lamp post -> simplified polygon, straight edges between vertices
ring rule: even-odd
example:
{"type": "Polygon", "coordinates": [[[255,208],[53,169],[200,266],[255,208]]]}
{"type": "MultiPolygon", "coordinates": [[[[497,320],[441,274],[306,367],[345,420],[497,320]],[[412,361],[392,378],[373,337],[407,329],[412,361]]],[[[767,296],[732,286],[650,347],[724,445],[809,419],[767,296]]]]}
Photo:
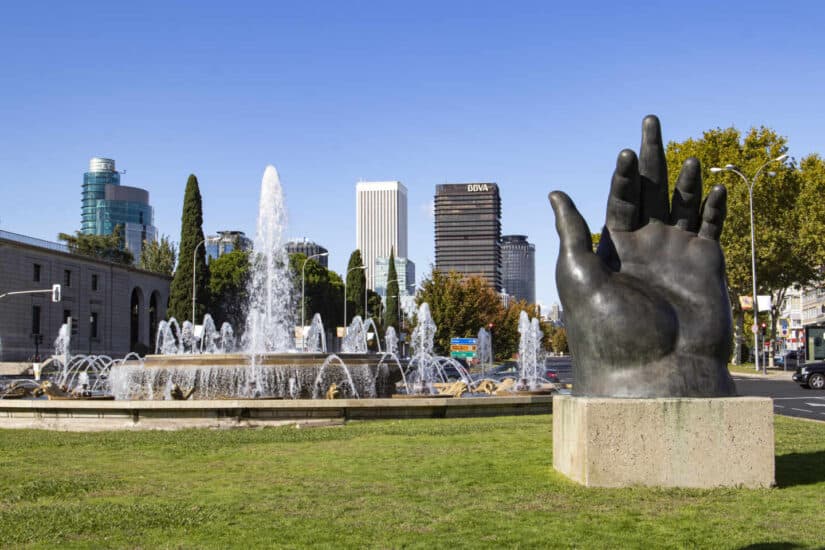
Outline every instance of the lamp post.
{"type": "MultiPolygon", "coordinates": [[[[346,290],[347,284],[347,280],[349,273],[353,271],[358,269],[365,270],[367,267],[362,265],[354,267],[348,270],[344,278],[344,320],[345,336],[347,331],[347,326],[348,326],[346,322],[347,318],[347,294],[346,290]]],[[[366,287],[365,289],[365,307],[366,305],[366,287]]],[[[366,315],[366,308],[365,313],[366,315]]]]}
{"type": "MultiPolygon", "coordinates": [[[[754,336],[754,349],[755,371],[760,371],[759,360],[760,353],[758,339],[758,311],[757,288],[756,260],[755,251],[755,236],[753,202],[753,188],[759,175],[765,167],[774,162],[783,162],[789,155],[783,154],[778,157],[768,161],[758,168],[750,181],[734,164],[727,164],[724,168],[714,167],[710,169],[711,173],[718,173],[724,171],[735,173],[744,181],[748,189],[750,218],[751,242],[752,268],[752,288],[753,312],[754,318],[752,327],[752,331],[754,336]]],[[[763,361],[762,371],[766,375],[766,366],[763,361]]],[[[768,174],[775,175],[773,172],[768,174]]]]}
{"type": "Polygon", "coordinates": [[[193,327],[196,323],[195,319],[196,307],[196,257],[198,248],[206,242],[206,238],[197,244],[193,252],[193,265],[192,288],[192,319],[193,327]]]}
{"type": "Polygon", "coordinates": [[[305,267],[308,261],[315,258],[328,256],[328,251],[323,253],[315,254],[308,257],[304,260],[302,267],[302,315],[301,319],[302,341],[302,349],[305,350],[305,339],[303,336],[303,332],[305,325],[305,267]]]}

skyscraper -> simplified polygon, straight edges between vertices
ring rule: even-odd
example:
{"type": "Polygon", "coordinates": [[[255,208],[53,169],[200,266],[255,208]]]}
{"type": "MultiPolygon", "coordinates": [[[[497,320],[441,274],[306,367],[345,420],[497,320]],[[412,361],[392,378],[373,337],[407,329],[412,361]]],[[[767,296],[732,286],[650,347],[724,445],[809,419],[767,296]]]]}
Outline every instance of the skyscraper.
{"type": "Polygon", "coordinates": [[[210,260],[218,258],[223,255],[236,250],[251,250],[253,246],[253,242],[241,231],[235,231],[225,230],[223,231],[218,231],[216,235],[207,236],[205,246],[207,255],[210,260]]]}
{"type": "Polygon", "coordinates": [[[483,276],[498,293],[502,289],[500,240],[501,236],[501,206],[497,183],[470,183],[468,184],[442,184],[436,186],[435,203],[435,269],[442,272],[455,271],[465,275],[483,276]]]}
{"type": "Polygon", "coordinates": [[[356,247],[360,249],[365,266],[367,288],[375,289],[375,262],[378,257],[389,257],[392,248],[396,257],[407,258],[407,191],[405,186],[397,181],[387,181],[385,182],[358,182],[356,188],[356,247]]]}
{"type": "Polygon", "coordinates": [[[535,246],[527,241],[527,237],[523,235],[508,235],[501,238],[502,273],[502,281],[503,289],[511,296],[518,300],[525,300],[529,303],[535,303],[535,246]]]}
{"type": "Polygon", "coordinates": [[[81,232],[85,234],[106,235],[112,234],[116,226],[121,226],[125,237],[125,247],[133,253],[136,262],[140,259],[143,241],[157,240],[157,231],[153,224],[153,209],[149,203],[149,195],[147,191],[139,188],[120,185],[120,174],[116,171],[114,159],[94,157],[90,160],[88,172],[84,173],[82,200],[81,232]]]}
{"type": "Polygon", "coordinates": [[[321,256],[321,254],[328,253],[328,250],[324,247],[306,238],[301,239],[296,239],[288,241],[285,246],[287,253],[292,254],[299,253],[303,254],[308,258],[312,256],[317,256],[313,259],[325,268],[328,268],[328,256],[321,256]]]}

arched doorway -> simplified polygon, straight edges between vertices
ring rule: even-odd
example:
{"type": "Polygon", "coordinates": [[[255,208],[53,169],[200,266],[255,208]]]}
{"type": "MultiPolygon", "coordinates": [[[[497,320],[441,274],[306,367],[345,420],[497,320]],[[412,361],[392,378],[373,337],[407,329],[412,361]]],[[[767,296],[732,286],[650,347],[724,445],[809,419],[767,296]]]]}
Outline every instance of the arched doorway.
{"type": "Polygon", "coordinates": [[[141,325],[141,313],[144,301],[142,292],[139,287],[135,287],[131,293],[130,306],[130,351],[146,353],[145,344],[141,346],[141,333],[140,329],[141,325]]]}
{"type": "Polygon", "coordinates": [[[150,296],[149,309],[149,332],[150,352],[154,353],[156,346],[156,342],[159,317],[159,313],[160,297],[158,291],[153,291],[150,296]]]}

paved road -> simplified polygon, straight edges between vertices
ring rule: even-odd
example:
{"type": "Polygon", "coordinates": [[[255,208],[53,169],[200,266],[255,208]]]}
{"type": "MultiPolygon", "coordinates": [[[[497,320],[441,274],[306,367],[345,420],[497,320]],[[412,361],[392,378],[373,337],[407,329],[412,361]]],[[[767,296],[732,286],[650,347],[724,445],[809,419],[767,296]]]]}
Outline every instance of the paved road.
{"type": "Polygon", "coordinates": [[[805,389],[788,379],[766,378],[758,378],[734,376],[734,380],[740,395],[773,397],[775,413],[789,416],[806,418],[825,421],[825,391],[805,389]]]}

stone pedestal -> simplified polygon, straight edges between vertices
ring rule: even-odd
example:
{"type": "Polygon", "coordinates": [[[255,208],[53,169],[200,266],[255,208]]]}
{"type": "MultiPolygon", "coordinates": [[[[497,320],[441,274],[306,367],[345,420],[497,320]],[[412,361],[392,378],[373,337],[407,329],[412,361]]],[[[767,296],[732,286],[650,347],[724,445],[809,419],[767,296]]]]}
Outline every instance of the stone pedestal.
{"type": "Polygon", "coordinates": [[[774,436],[772,399],[757,397],[627,399],[578,397],[557,394],[553,400],[553,460],[555,469],[582,485],[602,487],[649,486],[707,488],[726,486],[767,487],[774,485],[774,436]]]}

